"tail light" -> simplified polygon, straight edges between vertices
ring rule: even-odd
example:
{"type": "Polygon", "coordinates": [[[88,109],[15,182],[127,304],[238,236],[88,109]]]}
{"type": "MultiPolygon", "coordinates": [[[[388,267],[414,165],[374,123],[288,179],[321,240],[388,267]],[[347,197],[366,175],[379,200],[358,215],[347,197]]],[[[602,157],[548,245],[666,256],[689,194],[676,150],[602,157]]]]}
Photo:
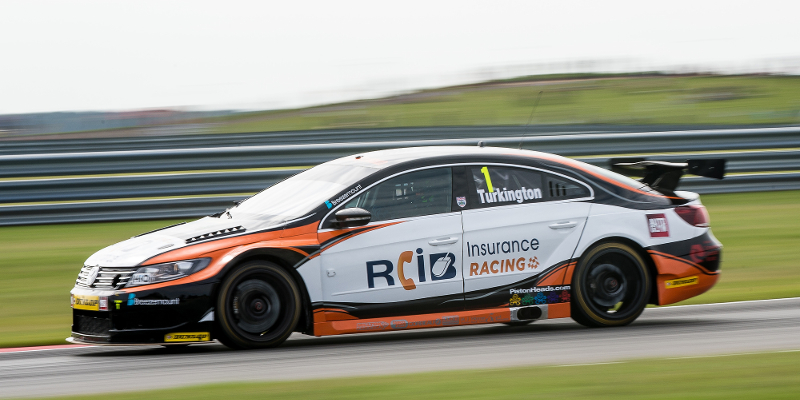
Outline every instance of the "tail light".
{"type": "Polygon", "coordinates": [[[675,208],[675,212],[684,220],[691,225],[698,227],[710,227],[710,219],[707,211],[705,207],[701,205],[686,205],[684,206],[679,206],[675,208]]]}

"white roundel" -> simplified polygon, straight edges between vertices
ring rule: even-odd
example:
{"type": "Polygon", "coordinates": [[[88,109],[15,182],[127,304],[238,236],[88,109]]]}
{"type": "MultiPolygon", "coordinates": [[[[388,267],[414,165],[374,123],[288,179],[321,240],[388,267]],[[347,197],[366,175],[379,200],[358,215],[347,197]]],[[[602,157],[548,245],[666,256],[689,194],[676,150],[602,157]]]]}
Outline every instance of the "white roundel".
{"type": "Polygon", "coordinates": [[[99,273],[100,267],[96,266],[91,268],[87,277],[86,283],[89,287],[93,284],[99,273]]]}

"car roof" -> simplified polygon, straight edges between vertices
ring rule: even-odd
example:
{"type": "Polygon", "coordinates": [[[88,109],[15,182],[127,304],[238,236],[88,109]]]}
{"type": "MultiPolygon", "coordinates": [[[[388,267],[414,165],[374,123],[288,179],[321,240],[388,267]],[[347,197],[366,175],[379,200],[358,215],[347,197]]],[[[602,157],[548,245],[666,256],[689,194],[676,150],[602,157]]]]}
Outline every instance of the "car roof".
{"type": "Polygon", "coordinates": [[[545,158],[552,160],[556,158],[561,159],[561,156],[533,151],[498,147],[460,146],[426,146],[424,147],[412,147],[383,150],[355,154],[337,159],[330,162],[331,164],[357,166],[363,166],[382,169],[410,161],[419,161],[434,158],[458,156],[463,156],[466,162],[472,156],[514,156],[540,159],[545,158]]]}

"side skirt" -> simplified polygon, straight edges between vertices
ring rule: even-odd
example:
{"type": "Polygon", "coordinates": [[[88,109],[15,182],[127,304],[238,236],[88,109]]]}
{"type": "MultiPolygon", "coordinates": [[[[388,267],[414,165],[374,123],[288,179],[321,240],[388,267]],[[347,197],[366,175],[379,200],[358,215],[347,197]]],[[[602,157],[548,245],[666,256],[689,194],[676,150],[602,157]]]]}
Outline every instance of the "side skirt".
{"type": "Polygon", "coordinates": [[[524,307],[496,308],[478,310],[391,317],[387,318],[353,319],[327,321],[324,313],[315,313],[314,336],[325,336],[356,333],[392,331],[457,326],[486,324],[546,319],[565,318],[570,316],[570,303],[563,303],[536,305],[524,307]]]}

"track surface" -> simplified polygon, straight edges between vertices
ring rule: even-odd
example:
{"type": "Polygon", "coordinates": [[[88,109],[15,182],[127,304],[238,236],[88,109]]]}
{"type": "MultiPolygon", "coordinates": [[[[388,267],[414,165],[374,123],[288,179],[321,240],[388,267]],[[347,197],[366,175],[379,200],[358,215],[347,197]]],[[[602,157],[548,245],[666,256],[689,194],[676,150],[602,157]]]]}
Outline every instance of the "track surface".
{"type": "Polygon", "coordinates": [[[528,365],[597,363],[644,357],[679,357],[764,351],[800,349],[800,298],[647,309],[635,323],[627,327],[611,329],[586,329],[568,319],[539,322],[523,327],[491,325],[319,338],[296,335],[278,349],[251,351],[231,351],[218,344],[201,345],[175,350],[158,347],[89,347],[0,354],[0,397],[18,397],[84,394],[152,389],[227,381],[256,380],[285,380],[376,375],[461,369],[499,368],[528,365]]]}

